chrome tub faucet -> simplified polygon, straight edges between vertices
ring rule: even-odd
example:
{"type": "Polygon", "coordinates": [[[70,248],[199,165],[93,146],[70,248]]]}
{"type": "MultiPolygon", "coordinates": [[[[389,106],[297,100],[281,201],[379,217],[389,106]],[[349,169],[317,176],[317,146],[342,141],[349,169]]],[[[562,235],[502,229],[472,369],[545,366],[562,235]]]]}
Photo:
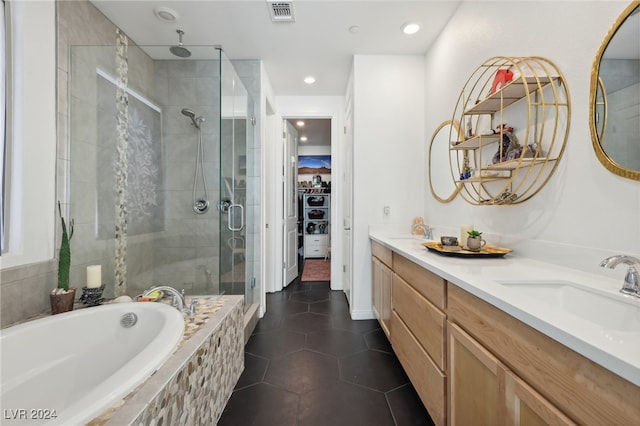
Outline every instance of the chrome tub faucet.
{"type": "Polygon", "coordinates": [[[142,296],[147,296],[157,291],[162,291],[169,294],[173,297],[172,305],[181,312],[184,312],[185,308],[185,302],[184,291],[180,292],[174,288],[169,286],[157,286],[149,289],[143,292],[142,296]]]}
{"type": "Polygon", "coordinates": [[[635,266],[636,265],[640,265],[640,259],[626,255],[615,255],[602,260],[599,266],[613,269],[621,263],[629,266],[624,280],[623,286],[620,290],[621,293],[631,295],[636,297],[640,297],[640,276],[635,266]]]}

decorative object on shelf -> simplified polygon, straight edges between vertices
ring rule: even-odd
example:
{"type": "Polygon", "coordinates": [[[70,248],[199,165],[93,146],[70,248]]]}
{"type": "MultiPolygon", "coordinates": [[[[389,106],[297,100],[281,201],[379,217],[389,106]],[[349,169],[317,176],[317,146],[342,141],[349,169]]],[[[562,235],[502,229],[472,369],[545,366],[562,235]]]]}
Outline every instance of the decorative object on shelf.
{"type": "Polygon", "coordinates": [[[53,315],[73,310],[76,288],[69,288],[69,277],[71,258],[70,240],[72,239],[74,231],[74,221],[72,218],[69,223],[69,230],[67,230],[66,222],[62,214],[60,202],[58,200],[58,209],[61,221],[62,232],[58,264],[58,287],[51,292],[50,297],[51,310],[53,315]]]}
{"type": "Polygon", "coordinates": [[[590,86],[589,122],[593,149],[600,163],[609,171],[624,178],[640,181],[640,136],[637,121],[630,118],[629,111],[637,111],[640,106],[640,98],[637,93],[640,85],[640,77],[637,71],[637,56],[640,49],[640,39],[636,30],[640,25],[640,1],[634,0],[625,9],[610,28],[596,54],[592,68],[590,86]],[[628,58],[636,58],[635,62],[628,58]]]}
{"type": "Polygon", "coordinates": [[[502,89],[507,83],[512,81],[514,76],[513,72],[509,69],[498,69],[496,72],[489,95],[494,93],[498,90],[502,89]]]}
{"type": "Polygon", "coordinates": [[[88,306],[96,306],[100,305],[104,302],[104,298],[101,297],[106,286],[102,285],[103,286],[95,288],[87,287],[82,287],[82,294],[79,301],[88,306]]]}
{"type": "Polygon", "coordinates": [[[307,204],[310,206],[321,206],[324,204],[325,198],[322,196],[317,196],[315,197],[308,197],[307,200],[307,204]]]}
{"type": "Polygon", "coordinates": [[[309,210],[308,215],[309,219],[323,219],[325,215],[325,211],[319,209],[309,210]]]}
{"type": "MultiPolygon", "coordinates": [[[[465,123],[469,132],[448,144],[451,174],[461,196],[468,202],[475,205],[517,204],[526,201],[538,193],[551,178],[563,155],[568,137],[570,118],[570,95],[565,79],[557,67],[547,59],[539,57],[495,57],[487,60],[474,71],[460,93],[451,122],[465,123]],[[505,124],[506,109],[519,102],[520,106],[509,112],[509,120],[514,126],[505,124]]],[[[443,203],[451,199],[436,198],[443,203]]]]}

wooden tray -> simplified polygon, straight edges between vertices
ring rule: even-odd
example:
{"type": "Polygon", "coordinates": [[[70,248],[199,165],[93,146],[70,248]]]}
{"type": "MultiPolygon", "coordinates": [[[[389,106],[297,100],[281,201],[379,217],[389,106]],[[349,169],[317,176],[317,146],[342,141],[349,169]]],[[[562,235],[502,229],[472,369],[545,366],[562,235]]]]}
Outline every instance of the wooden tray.
{"type": "Polygon", "coordinates": [[[465,257],[487,258],[492,257],[501,257],[512,251],[511,249],[487,244],[479,251],[473,251],[460,247],[443,246],[440,242],[428,242],[421,244],[429,250],[446,256],[465,257]]]}

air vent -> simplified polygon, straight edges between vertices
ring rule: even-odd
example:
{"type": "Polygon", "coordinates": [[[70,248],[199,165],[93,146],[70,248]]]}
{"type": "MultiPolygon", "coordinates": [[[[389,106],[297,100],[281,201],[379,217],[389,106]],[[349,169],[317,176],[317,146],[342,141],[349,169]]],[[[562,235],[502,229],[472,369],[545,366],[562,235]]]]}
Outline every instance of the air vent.
{"type": "Polygon", "coordinates": [[[268,1],[270,15],[272,22],[278,23],[285,22],[294,22],[293,3],[290,1],[268,1]]]}

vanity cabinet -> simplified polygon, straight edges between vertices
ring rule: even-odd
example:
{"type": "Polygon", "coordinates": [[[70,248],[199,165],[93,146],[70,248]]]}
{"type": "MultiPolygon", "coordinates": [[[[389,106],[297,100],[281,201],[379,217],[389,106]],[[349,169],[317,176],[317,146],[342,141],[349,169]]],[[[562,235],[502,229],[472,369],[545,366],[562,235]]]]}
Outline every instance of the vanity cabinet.
{"type": "Polygon", "coordinates": [[[448,323],[449,355],[449,419],[451,425],[465,425],[469,424],[488,425],[514,425],[527,426],[560,425],[576,425],[547,400],[522,380],[489,351],[455,324],[448,323]]]}
{"type": "MultiPolygon", "coordinates": [[[[507,424],[563,424],[616,425],[640,425],[640,388],[525,324],[499,309],[450,283],[447,292],[450,347],[448,369],[450,391],[449,395],[450,417],[454,419],[463,412],[483,403],[483,393],[495,392],[497,386],[498,414],[503,410],[507,424]],[[468,364],[465,368],[475,371],[479,362],[496,377],[497,383],[477,388],[482,390],[470,395],[455,391],[471,386],[475,387],[474,375],[462,369],[462,364],[468,364]],[[471,354],[461,355],[465,350],[471,354]]],[[[458,421],[450,424],[463,424],[458,421]]]]}
{"type": "Polygon", "coordinates": [[[391,319],[391,298],[392,272],[391,268],[392,264],[392,257],[391,250],[377,243],[372,242],[372,304],[374,313],[388,339],[390,337],[391,319]]]}
{"type": "Polygon", "coordinates": [[[446,302],[446,281],[402,256],[393,252],[392,305],[391,330],[391,340],[392,346],[418,394],[436,425],[446,425],[446,316],[445,312],[446,302]]]}

